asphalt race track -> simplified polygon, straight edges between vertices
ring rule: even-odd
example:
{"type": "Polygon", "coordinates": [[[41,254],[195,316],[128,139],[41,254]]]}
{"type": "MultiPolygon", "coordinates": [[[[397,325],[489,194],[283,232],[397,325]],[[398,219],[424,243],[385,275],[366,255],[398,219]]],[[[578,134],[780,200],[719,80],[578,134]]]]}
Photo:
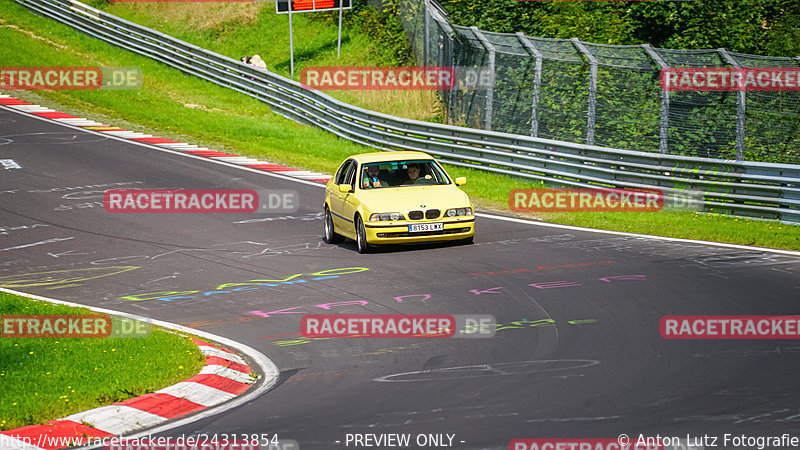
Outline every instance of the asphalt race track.
{"type": "Polygon", "coordinates": [[[412,434],[412,448],[504,449],[516,438],[615,438],[622,433],[631,436],[767,436],[787,434],[800,436],[800,343],[792,340],[667,340],[659,334],[659,320],[666,315],[791,315],[800,312],[800,257],[788,254],[550,227],[483,216],[478,218],[475,244],[391,248],[359,256],[352,241],[332,246],[322,243],[322,187],[159,150],[0,109],[0,159],[13,159],[21,168],[0,170],[0,285],[10,289],[128,312],[208,331],[247,344],[271,358],[282,372],[278,386],[249,404],[160,433],[164,436],[223,433],[272,434],[297,441],[302,449],[388,448],[347,445],[348,434],[412,434]],[[289,189],[299,192],[300,210],[290,214],[118,214],[105,212],[101,198],[106,189],[124,188],[289,189]],[[491,314],[500,325],[493,339],[305,339],[298,334],[303,313],[366,314],[491,314]],[[445,437],[443,444],[415,445],[417,436],[445,437]]]}

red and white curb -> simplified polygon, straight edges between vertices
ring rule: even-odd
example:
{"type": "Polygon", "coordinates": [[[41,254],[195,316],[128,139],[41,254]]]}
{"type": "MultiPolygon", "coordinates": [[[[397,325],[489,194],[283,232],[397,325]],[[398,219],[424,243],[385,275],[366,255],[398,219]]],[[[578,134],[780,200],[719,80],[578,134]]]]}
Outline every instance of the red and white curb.
{"type": "MultiPolygon", "coordinates": [[[[192,339],[206,358],[206,363],[199,373],[186,380],[154,392],[113,404],[81,412],[44,424],[27,426],[0,432],[0,450],[49,450],[96,442],[100,439],[129,433],[147,428],[227,402],[229,409],[243,402],[245,396],[241,397],[258,379],[245,359],[228,349],[202,340],[192,339]],[[239,402],[228,402],[236,397],[239,402]]],[[[207,338],[214,336],[204,332],[135,315],[61,301],[5,289],[0,290],[7,292],[49,302],[92,309],[98,312],[115,314],[139,320],[146,320],[156,325],[203,336],[207,338]]],[[[237,344],[259,363],[267,379],[252,395],[259,395],[272,387],[277,380],[278,370],[268,358],[243,344],[237,344]]],[[[215,340],[233,342],[217,336],[215,340]]],[[[207,416],[201,413],[198,418],[207,416]]]]}
{"type": "Polygon", "coordinates": [[[32,425],[0,432],[3,449],[61,449],[70,438],[79,443],[86,437],[97,438],[115,436],[148,427],[210,407],[229,400],[246,391],[256,380],[244,359],[228,350],[203,341],[192,339],[206,357],[206,364],[198,374],[184,381],[157,391],[117,403],[81,412],[41,425],[32,425]],[[45,435],[48,442],[43,442],[45,435]]]}
{"type": "Polygon", "coordinates": [[[310,181],[326,183],[331,175],[288,167],[252,158],[238,156],[190,144],[110,126],[87,119],[60,112],[15,98],[0,92],[0,104],[21,112],[27,113],[58,122],[137,142],[150,144],[168,149],[211,159],[248,167],[255,169],[310,181]]]}

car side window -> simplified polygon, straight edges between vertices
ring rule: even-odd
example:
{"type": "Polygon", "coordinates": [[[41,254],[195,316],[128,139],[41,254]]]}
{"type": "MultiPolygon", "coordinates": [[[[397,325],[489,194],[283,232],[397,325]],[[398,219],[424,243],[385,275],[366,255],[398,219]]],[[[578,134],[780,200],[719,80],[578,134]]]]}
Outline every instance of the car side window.
{"type": "Polygon", "coordinates": [[[336,185],[347,184],[345,180],[348,173],[349,169],[351,169],[355,164],[353,160],[348,160],[342,165],[336,175],[335,181],[336,185]]]}
{"type": "Polygon", "coordinates": [[[358,165],[353,162],[349,167],[346,174],[344,178],[344,182],[339,184],[347,184],[351,186],[351,188],[354,187],[356,167],[358,165]]]}

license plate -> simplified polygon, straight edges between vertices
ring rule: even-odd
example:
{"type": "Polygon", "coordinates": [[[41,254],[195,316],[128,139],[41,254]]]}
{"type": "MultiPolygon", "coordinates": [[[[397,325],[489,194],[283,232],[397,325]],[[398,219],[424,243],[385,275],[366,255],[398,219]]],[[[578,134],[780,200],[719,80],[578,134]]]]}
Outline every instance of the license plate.
{"type": "Polygon", "coordinates": [[[443,230],[443,223],[425,223],[421,224],[413,224],[409,225],[409,232],[419,232],[438,231],[443,230]]]}

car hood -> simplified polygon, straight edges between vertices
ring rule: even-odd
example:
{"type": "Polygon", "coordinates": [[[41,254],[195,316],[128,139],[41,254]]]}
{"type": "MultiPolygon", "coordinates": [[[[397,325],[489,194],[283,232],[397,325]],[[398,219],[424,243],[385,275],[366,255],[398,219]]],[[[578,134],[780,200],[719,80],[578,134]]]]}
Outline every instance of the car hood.
{"type": "Polygon", "coordinates": [[[412,186],[392,188],[386,188],[371,190],[361,190],[360,197],[363,205],[367,207],[371,212],[403,212],[411,210],[430,209],[436,208],[444,211],[449,208],[466,207],[471,205],[468,196],[458,188],[452,185],[443,186],[412,186]]]}

